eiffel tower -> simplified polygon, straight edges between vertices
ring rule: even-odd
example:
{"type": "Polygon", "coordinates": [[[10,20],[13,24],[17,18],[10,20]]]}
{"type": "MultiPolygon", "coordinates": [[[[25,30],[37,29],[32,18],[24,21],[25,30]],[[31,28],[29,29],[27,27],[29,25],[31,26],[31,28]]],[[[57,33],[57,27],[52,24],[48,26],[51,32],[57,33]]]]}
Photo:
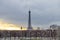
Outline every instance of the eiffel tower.
{"type": "Polygon", "coordinates": [[[31,11],[29,9],[29,13],[28,11],[29,14],[28,19],[28,30],[32,30],[33,29],[31,25],[31,11]]]}

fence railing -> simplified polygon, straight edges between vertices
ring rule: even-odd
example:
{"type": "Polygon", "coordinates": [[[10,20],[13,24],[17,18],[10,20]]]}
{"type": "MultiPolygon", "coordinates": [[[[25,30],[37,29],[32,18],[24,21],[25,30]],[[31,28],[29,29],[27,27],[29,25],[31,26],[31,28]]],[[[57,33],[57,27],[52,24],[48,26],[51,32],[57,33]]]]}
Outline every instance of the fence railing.
{"type": "Polygon", "coordinates": [[[59,36],[58,38],[57,35],[56,30],[16,30],[12,31],[8,30],[0,30],[0,40],[58,40],[59,36]]]}

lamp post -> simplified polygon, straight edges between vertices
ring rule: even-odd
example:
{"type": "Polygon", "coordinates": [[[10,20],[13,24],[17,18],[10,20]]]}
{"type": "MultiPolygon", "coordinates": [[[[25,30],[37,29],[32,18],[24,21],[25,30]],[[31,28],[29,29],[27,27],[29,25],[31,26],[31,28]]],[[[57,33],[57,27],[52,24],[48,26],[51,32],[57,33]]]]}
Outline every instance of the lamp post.
{"type": "Polygon", "coordinates": [[[6,35],[4,33],[5,39],[6,40],[6,35]]]}
{"type": "Polygon", "coordinates": [[[22,28],[22,25],[21,27],[21,32],[22,36],[21,36],[23,40],[22,28]]]}
{"type": "Polygon", "coordinates": [[[11,40],[11,31],[9,32],[8,30],[8,32],[10,36],[10,40],[11,40]]]}
{"type": "Polygon", "coordinates": [[[52,35],[51,37],[52,32],[51,27],[50,25],[50,40],[51,40],[51,39],[52,35]]]}

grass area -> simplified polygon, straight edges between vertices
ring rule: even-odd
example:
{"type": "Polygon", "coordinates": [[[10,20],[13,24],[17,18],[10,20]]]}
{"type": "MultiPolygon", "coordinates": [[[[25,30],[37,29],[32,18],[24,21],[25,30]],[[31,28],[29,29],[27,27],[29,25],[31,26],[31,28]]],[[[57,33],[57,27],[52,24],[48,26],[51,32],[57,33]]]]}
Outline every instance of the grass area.
{"type": "Polygon", "coordinates": [[[22,40],[40,40],[40,38],[35,38],[37,37],[33,38],[34,37],[30,38],[19,38],[22,40]]]}
{"type": "Polygon", "coordinates": [[[1,38],[1,40],[40,40],[40,38],[34,37],[29,38],[23,37],[18,37],[20,38],[16,37],[11,37],[11,39],[8,37],[4,38],[1,38]]]}

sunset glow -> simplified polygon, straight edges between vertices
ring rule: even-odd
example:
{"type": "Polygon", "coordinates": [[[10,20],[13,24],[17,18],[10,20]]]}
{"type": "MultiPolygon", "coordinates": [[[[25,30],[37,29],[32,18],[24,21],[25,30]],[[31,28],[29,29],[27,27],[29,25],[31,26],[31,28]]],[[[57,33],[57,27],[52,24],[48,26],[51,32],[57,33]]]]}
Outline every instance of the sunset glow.
{"type": "Polygon", "coordinates": [[[21,28],[21,27],[16,25],[3,22],[0,21],[0,30],[22,30],[27,30],[27,29],[23,27],[22,29],[21,28]]]}

